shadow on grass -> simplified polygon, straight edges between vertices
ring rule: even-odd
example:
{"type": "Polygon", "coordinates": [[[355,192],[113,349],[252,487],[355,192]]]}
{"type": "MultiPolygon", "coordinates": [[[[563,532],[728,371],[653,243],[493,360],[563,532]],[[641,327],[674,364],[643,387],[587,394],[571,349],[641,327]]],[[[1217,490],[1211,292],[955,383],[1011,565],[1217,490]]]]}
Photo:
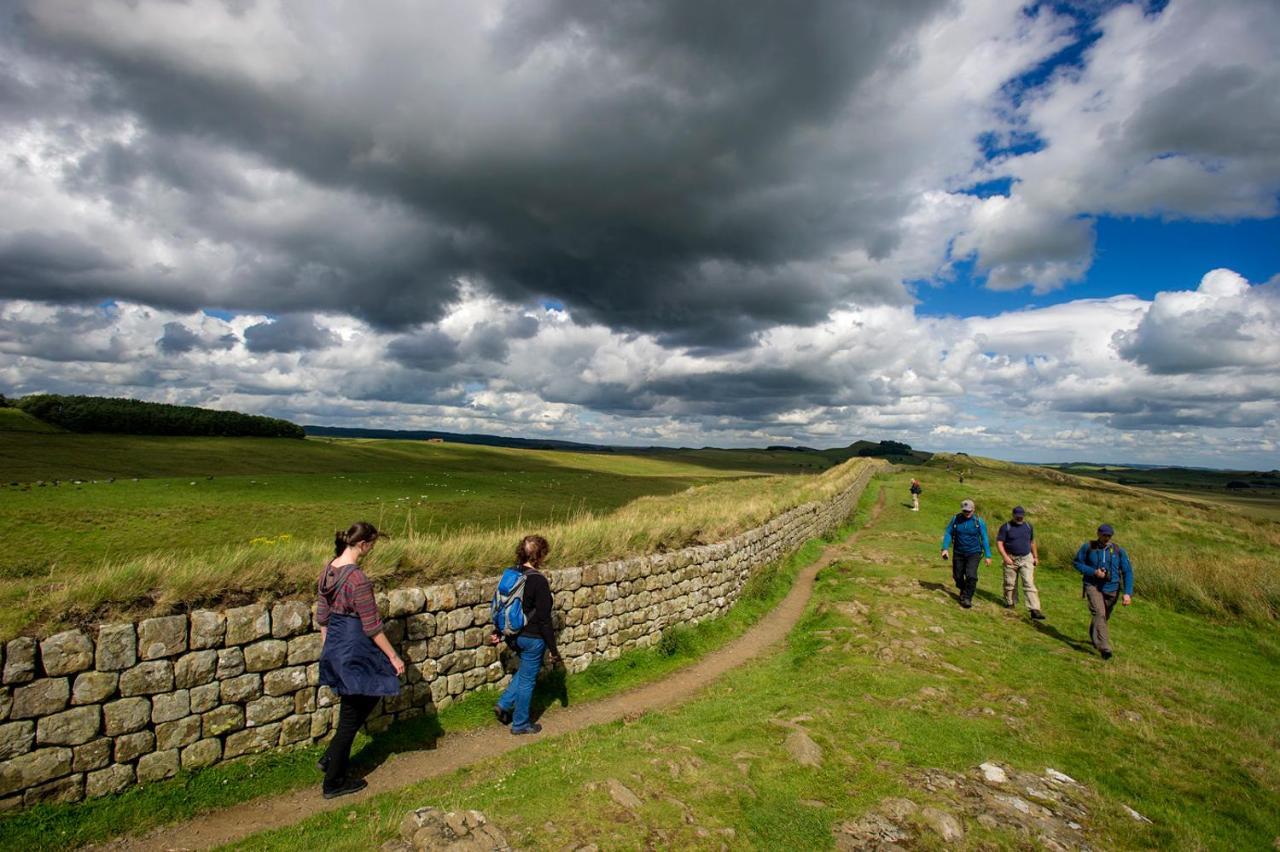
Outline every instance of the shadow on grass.
{"type": "Polygon", "coordinates": [[[555,665],[543,670],[543,675],[538,681],[531,701],[530,714],[531,720],[537,722],[546,710],[558,702],[561,707],[568,707],[570,703],[568,690],[567,671],[563,665],[555,665]]]}
{"type": "Polygon", "coordinates": [[[959,593],[953,586],[942,583],[922,580],[918,580],[918,584],[924,589],[934,591],[941,591],[945,593],[953,600],[958,602],[960,600],[959,593]]]}
{"type": "Polygon", "coordinates": [[[351,755],[351,766],[363,776],[373,771],[394,755],[417,751],[434,750],[445,731],[435,712],[429,712],[419,717],[396,722],[385,731],[372,735],[370,740],[351,755]]]}
{"type": "Polygon", "coordinates": [[[1086,642],[1067,636],[1053,626],[1044,622],[1033,620],[1031,623],[1034,629],[1041,634],[1067,645],[1078,652],[1094,656],[1096,652],[1091,643],[1086,642]]]}

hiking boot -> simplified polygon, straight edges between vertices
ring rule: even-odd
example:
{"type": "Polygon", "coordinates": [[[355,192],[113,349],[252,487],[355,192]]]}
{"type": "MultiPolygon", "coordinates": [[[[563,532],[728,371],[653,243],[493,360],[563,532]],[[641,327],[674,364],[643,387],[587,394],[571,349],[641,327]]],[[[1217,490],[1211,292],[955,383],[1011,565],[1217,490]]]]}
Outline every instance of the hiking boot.
{"type": "Polygon", "coordinates": [[[1006,609],[1013,609],[1016,604],[1007,600],[1003,602],[1003,607],[1006,609]]]}
{"type": "Polygon", "coordinates": [[[513,728],[511,732],[515,735],[536,734],[541,732],[542,726],[537,723],[533,723],[523,728],[513,728]]]}
{"type": "Polygon", "coordinates": [[[326,754],[320,757],[316,762],[316,766],[319,771],[326,774],[330,764],[329,756],[326,754]]]}
{"type": "Polygon", "coordinates": [[[503,725],[509,725],[512,721],[513,715],[513,711],[502,708],[500,705],[494,704],[493,711],[498,721],[503,725]]]}
{"type": "Polygon", "coordinates": [[[327,789],[323,791],[323,798],[330,799],[355,793],[367,787],[367,782],[360,778],[354,778],[348,777],[339,785],[332,789],[327,789]]]}
{"type": "Polygon", "coordinates": [[[1035,620],[1045,620],[1046,617],[1043,612],[1037,609],[1030,610],[1030,617],[1035,620]]]}
{"type": "Polygon", "coordinates": [[[963,608],[968,609],[972,608],[972,601],[968,599],[962,598],[960,601],[960,606],[963,608]]]}
{"type": "Polygon", "coordinates": [[[1100,652],[1102,659],[1107,660],[1111,659],[1114,653],[1110,650],[1104,650],[1100,652]]]}

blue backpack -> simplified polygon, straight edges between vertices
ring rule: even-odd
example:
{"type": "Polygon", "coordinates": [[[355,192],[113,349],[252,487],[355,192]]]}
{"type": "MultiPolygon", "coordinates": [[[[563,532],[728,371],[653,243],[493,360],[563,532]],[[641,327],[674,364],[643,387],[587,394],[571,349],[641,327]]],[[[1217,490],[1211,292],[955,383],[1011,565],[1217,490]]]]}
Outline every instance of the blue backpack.
{"type": "Polygon", "coordinates": [[[504,570],[491,602],[491,617],[496,631],[504,637],[518,636],[526,624],[523,602],[526,575],[514,566],[504,570]]]}

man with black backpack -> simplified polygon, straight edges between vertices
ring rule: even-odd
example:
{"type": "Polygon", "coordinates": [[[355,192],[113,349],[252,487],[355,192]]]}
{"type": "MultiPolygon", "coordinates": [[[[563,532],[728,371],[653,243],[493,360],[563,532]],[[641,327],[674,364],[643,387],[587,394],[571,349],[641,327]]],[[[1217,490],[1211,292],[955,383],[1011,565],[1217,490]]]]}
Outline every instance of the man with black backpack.
{"type": "Polygon", "coordinates": [[[1001,525],[997,534],[997,548],[1002,556],[1004,580],[1003,587],[1005,608],[1013,608],[1017,601],[1017,580],[1021,578],[1024,593],[1032,619],[1041,620],[1045,618],[1040,608],[1040,600],[1034,577],[1035,568],[1038,563],[1038,547],[1036,543],[1032,524],[1025,520],[1025,511],[1022,506],[1013,507],[1011,520],[1001,525]]]}
{"type": "Polygon", "coordinates": [[[1083,596],[1087,601],[1091,616],[1090,639],[1104,660],[1113,657],[1109,636],[1109,620],[1117,601],[1122,597],[1123,606],[1131,605],[1133,588],[1133,570],[1126,551],[1111,540],[1114,533],[1113,526],[1104,523],[1098,527],[1096,539],[1083,543],[1074,558],[1074,566],[1083,576],[1083,596]]]}
{"type": "Polygon", "coordinates": [[[971,499],[964,499],[961,504],[961,512],[952,518],[944,531],[941,553],[945,561],[951,549],[953,579],[960,594],[960,605],[966,609],[972,607],[972,599],[977,586],[979,559],[984,557],[987,565],[991,565],[991,553],[987,528],[984,521],[975,515],[975,504],[971,499]]]}

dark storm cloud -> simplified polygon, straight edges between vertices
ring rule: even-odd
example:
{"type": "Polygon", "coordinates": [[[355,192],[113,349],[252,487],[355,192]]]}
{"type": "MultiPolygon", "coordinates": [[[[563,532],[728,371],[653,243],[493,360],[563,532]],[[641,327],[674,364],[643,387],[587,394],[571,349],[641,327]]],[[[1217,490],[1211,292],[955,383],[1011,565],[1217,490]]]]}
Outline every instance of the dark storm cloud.
{"type": "Polygon", "coordinates": [[[205,334],[176,321],[164,324],[164,333],[157,342],[158,349],[163,353],[169,355],[180,354],[196,351],[206,351],[229,350],[239,341],[234,334],[205,334]]]}
{"type": "Polygon", "coordinates": [[[458,345],[454,339],[438,329],[428,328],[413,334],[399,337],[390,342],[387,347],[388,354],[393,360],[406,367],[417,370],[436,371],[445,369],[455,364],[459,359],[458,345]]]}
{"type": "Polygon", "coordinates": [[[245,329],[244,336],[246,348],[253,353],[278,352],[294,352],[323,349],[337,344],[339,340],[334,333],[317,325],[313,317],[300,315],[285,315],[273,321],[256,324],[245,329]]]}
{"type": "MultiPolygon", "coordinates": [[[[671,344],[733,348],[772,324],[817,322],[840,301],[903,302],[902,288],[814,270],[837,252],[855,250],[882,257],[900,239],[895,224],[909,199],[891,171],[865,162],[845,110],[851,97],[942,0],[885,4],[814,0],[803,4],[513,2],[487,43],[457,60],[470,74],[430,66],[433,51],[407,39],[375,38],[378,32],[420,31],[420,21],[386,15],[367,27],[344,26],[343,15],[369,19],[363,4],[326,12],[325,31],[354,33],[349,44],[319,38],[303,12],[291,19],[306,55],[260,56],[261,44],[245,47],[245,65],[263,74],[224,72],[123,12],[97,30],[69,24],[62,11],[32,0],[22,31],[25,45],[91,81],[78,106],[86,123],[136,115],[141,124],[130,139],[89,140],[90,151],[64,181],[71,191],[108,198],[128,212],[184,198],[175,230],[181,243],[204,239],[235,248],[239,257],[217,285],[199,287],[189,274],[185,294],[213,306],[273,311],[343,310],[392,329],[434,320],[466,277],[519,304],[547,296],[563,301],[579,320],[656,333],[671,344]],[[405,228],[381,244],[343,239],[342,203],[323,221],[237,224],[242,200],[285,201],[225,170],[202,145],[222,146],[361,201],[349,222],[385,215],[405,228]]],[[[83,277],[60,288],[40,286],[40,299],[112,293],[177,306],[182,298],[151,283],[83,277]]],[[[430,25],[474,35],[476,11],[445,4],[430,25]]]]}

